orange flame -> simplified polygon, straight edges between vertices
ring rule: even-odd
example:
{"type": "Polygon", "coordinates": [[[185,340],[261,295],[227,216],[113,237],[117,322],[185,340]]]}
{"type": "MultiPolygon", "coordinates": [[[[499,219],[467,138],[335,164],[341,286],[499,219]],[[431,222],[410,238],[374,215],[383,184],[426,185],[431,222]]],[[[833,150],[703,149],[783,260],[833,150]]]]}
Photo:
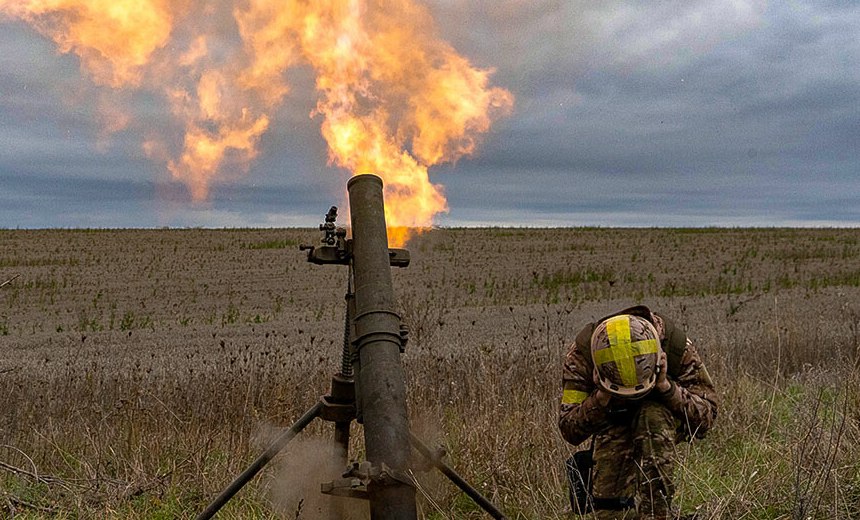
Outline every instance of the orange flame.
{"type": "Polygon", "coordinates": [[[436,36],[430,16],[425,9],[409,1],[366,2],[354,0],[313,2],[299,27],[301,46],[317,74],[317,89],[322,93],[315,112],[323,115],[322,132],[330,148],[330,160],[354,173],[376,173],[385,180],[386,214],[391,242],[398,245],[405,241],[404,229],[429,226],[435,214],[448,209],[441,187],[430,182],[427,168],[443,161],[451,161],[474,150],[476,133],[488,130],[491,110],[510,108],[513,97],[505,90],[487,88],[489,71],[476,69],[436,36]]]}
{"type": "Polygon", "coordinates": [[[0,0],[0,12],[25,20],[42,33],[51,37],[63,53],[74,52],[80,57],[82,65],[91,73],[96,83],[116,87],[129,84],[136,85],[140,82],[142,70],[149,62],[153,52],[165,45],[169,38],[173,20],[170,0],[0,0]]]}
{"type": "MultiPolygon", "coordinates": [[[[247,0],[229,13],[243,45],[224,48],[231,39],[220,34],[228,24],[202,23],[230,6],[195,0],[0,0],[0,12],[26,21],[54,39],[62,52],[76,53],[97,84],[118,88],[129,86],[161,90],[185,130],[182,147],[163,158],[170,173],[189,187],[193,200],[203,200],[229,160],[246,166],[257,155],[256,145],[271,123],[270,113],[282,103],[290,91],[284,73],[294,65],[309,64],[315,72],[319,100],[311,117],[321,117],[321,131],[329,146],[329,162],[355,173],[376,173],[385,181],[386,214],[392,244],[401,245],[407,238],[406,228],[429,227],[435,215],[448,209],[442,187],[429,181],[428,167],[473,153],[479,136],[489,130],[492,119],[509,111],[514,99],[508,91],[488,86],[491,70],[477,68],[438,37],[428,10],[411,0],[247,0]],[[212,41],[217,41],[220,52],[210,52],[212,41]]],[[[145,150],[170,150],[169,144],[148,140],[145,150]]]]}

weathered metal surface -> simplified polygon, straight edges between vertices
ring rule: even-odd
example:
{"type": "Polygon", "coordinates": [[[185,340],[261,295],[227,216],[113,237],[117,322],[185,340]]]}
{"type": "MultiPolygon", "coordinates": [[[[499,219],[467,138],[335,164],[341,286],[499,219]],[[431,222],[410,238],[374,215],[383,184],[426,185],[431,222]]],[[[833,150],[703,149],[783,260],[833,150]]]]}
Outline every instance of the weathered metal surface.
{"type": "MultiPolygon", "coordinates": [[[[394,473],[406,472],[410,461],[410,437],[407,414],[405,381],[400,358],[401,339],[400,332],[400,318],[396,311],[390,270],[391,258],[388,247],[381,178],[371,175],[359,175],[351,179],[348,184],[352,230],[352,254],[355,300],[354,334],[360,369],[356,371],[356,382],[360,391],[357,396],[364,426],[366,458],[374,466],[388,468],[394,473]]],[[[372,479],[368,485],[372,520],[404,520],[417,518],[414,486],[397,479],[372,479]]]]}

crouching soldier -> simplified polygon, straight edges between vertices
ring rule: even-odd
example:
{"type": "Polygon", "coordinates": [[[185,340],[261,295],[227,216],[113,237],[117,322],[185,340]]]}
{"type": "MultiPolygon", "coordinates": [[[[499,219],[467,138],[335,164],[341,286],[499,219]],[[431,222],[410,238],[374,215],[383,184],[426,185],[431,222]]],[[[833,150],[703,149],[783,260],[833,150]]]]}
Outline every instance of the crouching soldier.
{"type": "Polygon", "coordinates": [[[566,442],[577,445],[591,437],[590,449],[578,453],[568,461],[568,475],[571,485],[571,500],[574,511],[580,513],[592,512],[599,519],[626,518],[656,519],[677,518],[677,513],[672,506],[674,490],[675,443],[677,438],[702,438],[716,420],[718,403],[713,383],[695,348],[684,332],[667,319],[643,306],[636,306],[588,325],[577,336],[566,357],[563,369],[563,394],[560,408],[559,427],[566,442]]]}

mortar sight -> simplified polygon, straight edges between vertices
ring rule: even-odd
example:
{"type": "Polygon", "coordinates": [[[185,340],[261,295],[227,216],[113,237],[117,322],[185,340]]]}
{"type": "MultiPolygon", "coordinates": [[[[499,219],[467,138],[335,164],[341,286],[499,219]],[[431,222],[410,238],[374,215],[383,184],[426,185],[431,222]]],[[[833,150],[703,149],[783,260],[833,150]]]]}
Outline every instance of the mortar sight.
{"type": "MultiPolygon", "coordinates": [[[[332,206],[324,218],[324,223],[319,225],[319,229],[322,233],[322,237],[318,246],[304,244],[299,246],[300,251],[307,251],[307,258],[309,262],[319,265],[331,264],[348,265],[352,259],[352,239],[346,239],[347,230],[336,225],[338,207],[332,206]]],[[[400,248],[388,248],[389,264],[393,267],[407,267],[410,262],[410,255],[408,250],[400,248]]]]}
{"type": "Polygon", "coordinates": [[[299,245],[301,251],[308,251],[308,261],[319,265],[328,264],[337,264],[348,265],[351,257],[351,240],[346,239],[346,229],[336,226],[337,212],[337,206],[332,206],[324,218],[324,222],[318,226],[323,235],[319,246],[307,245],[299,245]]]}

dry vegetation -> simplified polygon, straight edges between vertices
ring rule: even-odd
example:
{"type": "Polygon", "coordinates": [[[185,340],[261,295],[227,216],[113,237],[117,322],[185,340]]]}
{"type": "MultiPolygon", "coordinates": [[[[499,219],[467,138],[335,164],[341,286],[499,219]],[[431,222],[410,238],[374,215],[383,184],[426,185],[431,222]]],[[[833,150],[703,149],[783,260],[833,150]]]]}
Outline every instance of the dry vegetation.
{"type": "MultiPolygon", "coordinates": [[[[412,266],[394,272],[395,290],[412,335],[404,358],[413,426],[421,437],[447,447],[452,464],[513,518],[566,518],[562,462],[574,448],[562,442],[555,425],[561,358],[580,325],[619,307],[643,302],[670,315],[687,327],[720,387],[724,402],[717,429],[703,442],[680,446],[679,502],[702,518],[859,518],[860,509],[860,230],[732,229],[481,229],[444,229],[421,235],[411,242],[412,266]]],[[[313,230],[0,230],[0,283],[18,274],[0,293],[0,516],[79,518],[191,518],[257,455],[276,426],[287,426],[326,392],[331,374],[339,367],[346,268],[306,264],[296,245],[318,240],[313,230]]],[[[295,443],[295,448],[239,494],[223,513],[222,518],[314,518],[317,483],[338,477],[318,474],[309,447],[330,437],[331,426],[318,420],[295,443]]],[[[421,475],[422,518],[482,518],[472,504],[437,474],[421,475]]],[[[354,455],[360,456],[360,429],[355,424],[354,455]]]]}

